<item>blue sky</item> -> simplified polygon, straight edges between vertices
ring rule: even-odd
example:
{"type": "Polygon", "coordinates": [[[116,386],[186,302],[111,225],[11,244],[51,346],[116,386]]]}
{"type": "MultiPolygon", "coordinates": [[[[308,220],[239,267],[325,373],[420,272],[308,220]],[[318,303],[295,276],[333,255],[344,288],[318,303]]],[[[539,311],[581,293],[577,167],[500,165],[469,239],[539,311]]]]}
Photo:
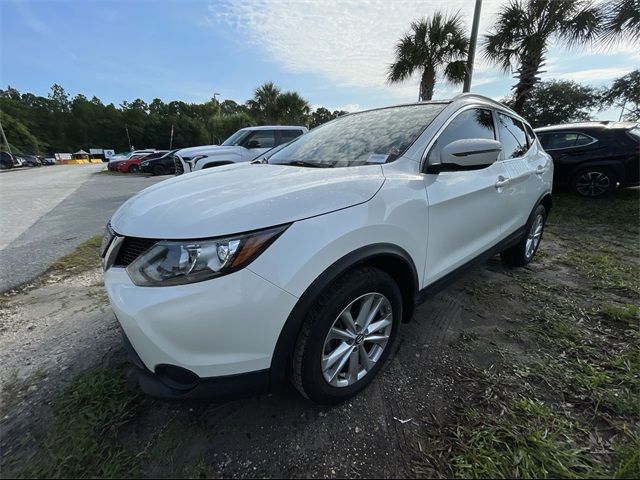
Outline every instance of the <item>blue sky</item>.
{"type": "MultiPolygon", "coordinates": [[[[221,99],[245,100],[250,97],[254,87],[271,80],[284,89],[296,90],[312,104],[354,110],[415,100],[417,96],[417,79],[395,86],[385,85],[385,68],[392,60],[394,43],[408,28],[411,21],[440,9],[451,12],[460,10],[470,26],[473,4],[470,0],[319,0],[115,1],[0,0],[0,74],[2,87],[10,86],[45,96],[53,83],[60,83],[71,95],[81,93],[115,103],[138,98],[150,101],[154,98],[200,102],[219,92],[221,99]]],[[[604,52],[586,49],[569,52],[554,44],[549,52],[544,79],[563,78],[598,86],[604,85],[638,67],[640,55],[638,46],[622,45],[604,52]]],[[[473,91],[496,98],[506,95],[515,81],[480,58],[476,62],[473,91]]],[[[489,28],[503,0],[484,0],[480,27],[481,34],[489,28]]],[[[435,98],[449,98],[461,89],[440,82],[435,91],[435,98]]],[[[599,112],[596,117],[617,119],[618,111],[599,112]]]]}

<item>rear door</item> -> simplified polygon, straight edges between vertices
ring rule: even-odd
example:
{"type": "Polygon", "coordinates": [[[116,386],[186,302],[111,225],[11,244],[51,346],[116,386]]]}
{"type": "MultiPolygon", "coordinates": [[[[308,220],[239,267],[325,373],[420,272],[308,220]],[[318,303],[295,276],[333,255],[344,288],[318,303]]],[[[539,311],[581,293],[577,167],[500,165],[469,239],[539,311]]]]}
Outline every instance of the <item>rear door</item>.
{"type": "MultiPolygon", "coordinates": [[[[425,275],[425,283],[430,284],[486,251],[498,241],[502,233],[505,213],[503,182],[507,181],[505,169],[501,161],[487,167],[470,170],[442,171],[425,174],[425,184],[429,204],[427,260],[425,275]]],[[[477,138],[496,139],[494,120],[491,110],[483,108],[471,108],[458,112],[440,134],[428,153],[428,163],[434,164],[439,163],[439,154],[442,148],[455,140],[477,138]]]]}
{"type": "Polygon", "coordinates": [[[507,236],[525,225],[532,210],[542,191],[541,184],[541,177],[550,167],[547,157],[543,155],[538,155],[538,148],[531,134],[527,134],[524,123],[520,120],[505,113],[496,112],[497,133],[502,146],[501,156],[509,181],[504,190],[504,197],[506,213],[503,228],[503,237],[507,236]]]}

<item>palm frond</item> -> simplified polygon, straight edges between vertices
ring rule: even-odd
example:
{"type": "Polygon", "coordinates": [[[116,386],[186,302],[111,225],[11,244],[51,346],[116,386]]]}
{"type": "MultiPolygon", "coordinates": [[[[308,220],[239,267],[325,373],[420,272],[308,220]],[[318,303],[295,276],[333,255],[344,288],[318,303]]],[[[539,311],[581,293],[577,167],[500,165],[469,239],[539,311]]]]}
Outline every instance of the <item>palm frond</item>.
{"type": "Polygon", "coordinates": [[[453,84],[458,84],[463,83],[466,77],[467,66],[465,60],[457,60],[459,61],[450,62],[445,68],[444,72],[444,76],[446,80],[453,84]]]}

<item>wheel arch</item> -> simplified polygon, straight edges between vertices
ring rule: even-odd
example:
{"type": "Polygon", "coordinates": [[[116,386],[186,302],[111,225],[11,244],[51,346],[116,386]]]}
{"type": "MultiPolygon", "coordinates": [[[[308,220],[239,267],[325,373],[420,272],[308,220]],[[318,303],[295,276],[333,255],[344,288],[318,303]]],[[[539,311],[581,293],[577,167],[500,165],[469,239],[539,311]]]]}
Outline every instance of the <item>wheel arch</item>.
{"type": "Polygon", "coordinates": [[[383,270],[395,279],[402,294],[403,304],[403,313],[402,318],[403,324],[411,319],[415,305],[415,299],[419,289],[418,276],[416,268],[409,254],[403,249],[397,245],[380,243],[363,247],[348,254],[336,261],[316,278],[300,297],[284,324],[277,341],[271,363],[270,369],[271,385],[281,384],[286,381],[290,360],[290,356],[294,349],[296,340],[306,317],[306,313],[318,296],[338,278],[347,272],[364,265],[369,265],[383,270]]]}

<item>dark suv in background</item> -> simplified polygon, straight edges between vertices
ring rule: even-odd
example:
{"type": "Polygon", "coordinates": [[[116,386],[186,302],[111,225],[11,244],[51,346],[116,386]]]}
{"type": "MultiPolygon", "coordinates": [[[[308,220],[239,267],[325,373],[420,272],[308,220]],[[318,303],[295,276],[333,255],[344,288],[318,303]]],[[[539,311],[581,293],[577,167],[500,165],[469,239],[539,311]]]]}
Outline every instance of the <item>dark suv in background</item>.
{"type": "Polygon", "coordinates": [[[565,186],[582,196],[595,198],[607,195],[617,187],[635,186],[640,184],[640,127],[634,123],[602,121],[550,126],[536,129],[535,131],[543,147],[553,158],[555,167],[554,184],[558,186],[565,186]]]}

